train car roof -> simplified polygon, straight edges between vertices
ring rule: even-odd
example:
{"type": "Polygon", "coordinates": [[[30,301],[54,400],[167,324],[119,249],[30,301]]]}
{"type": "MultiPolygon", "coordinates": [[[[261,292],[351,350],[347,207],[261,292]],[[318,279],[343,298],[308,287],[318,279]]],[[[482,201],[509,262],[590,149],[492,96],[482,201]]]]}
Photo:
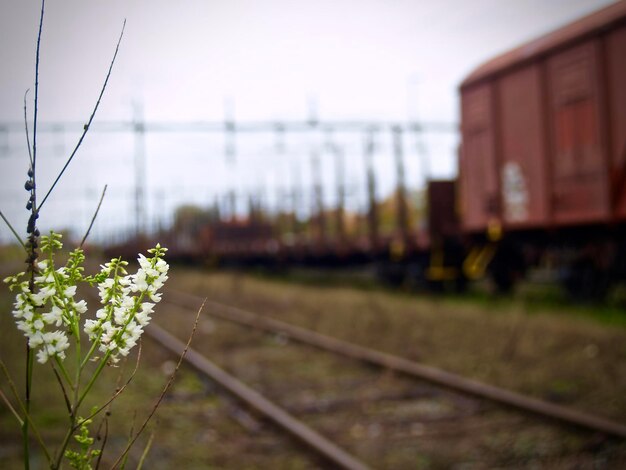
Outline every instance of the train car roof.
{"type": "Polygon", "coordinates": [[[563,47],[607,29],[612,25],[622,20],[626,20],[626,0],[621,0],[552,32],[517,47],[486,62],[473,71],[461,84],[461,88],[465,87],[523,63],[529,62],[554,50],[563,47]]]}

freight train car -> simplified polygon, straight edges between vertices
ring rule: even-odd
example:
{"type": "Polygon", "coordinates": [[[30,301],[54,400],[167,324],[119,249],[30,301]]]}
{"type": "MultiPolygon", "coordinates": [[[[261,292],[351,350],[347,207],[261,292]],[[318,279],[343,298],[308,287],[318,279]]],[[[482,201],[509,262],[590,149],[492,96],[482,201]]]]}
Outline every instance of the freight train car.
{"type": "Polygon", "coordinates": [[[488,61],[468,76],[460,85],[462,134],[459,170],[459,190],[462,230],[476,244],[497,244],[497,251],[491,264],[492,277],[503,290],[511,287],[516,277],[529,266],[539,264],[561,266],[561,279],[572,293],[589,296],[603,295],[612,280],[625,278],[626,260],[626,1],[620,1],[569,25],[488,61]]]}

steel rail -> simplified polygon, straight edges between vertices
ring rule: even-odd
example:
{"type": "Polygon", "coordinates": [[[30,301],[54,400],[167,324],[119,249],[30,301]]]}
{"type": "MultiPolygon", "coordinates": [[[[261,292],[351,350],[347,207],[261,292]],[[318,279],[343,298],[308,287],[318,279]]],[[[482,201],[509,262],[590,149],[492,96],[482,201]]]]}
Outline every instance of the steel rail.
{"type": "MultiPolygon", "coordinates": [[[[241,309],[212,301],[207,301],[206,306],[210,315],[243,325],[275,333],[280,333],[302,343],[313,346],[424,380],[471,395],[503,404],[517,409],[564,423],[626,440],[626,426],[610,420],[527,396],[484,383],[387,353],[378,351],[331,337],[303,328],[241,309]]],[[[195,295],[178,291],[168,290],[164,300],[171,303],[190,308],[197,308],[203,299],[195,295]]]]}
{"type": "MultiPolygon", "coordinates": [[[[342,468],[349,470],[367,470],[369,467],[324,437],[290,414],[220,368],[194,349],[189,348],[184,360],[200,372],[208,376],[214,381],[297,438],[329,461],[342,468]]],[[[146,333],[165,348],[177,355],[181,355],[185,348],[185,344],[163,329],[151,323],[146,329],[146,333]]]]}

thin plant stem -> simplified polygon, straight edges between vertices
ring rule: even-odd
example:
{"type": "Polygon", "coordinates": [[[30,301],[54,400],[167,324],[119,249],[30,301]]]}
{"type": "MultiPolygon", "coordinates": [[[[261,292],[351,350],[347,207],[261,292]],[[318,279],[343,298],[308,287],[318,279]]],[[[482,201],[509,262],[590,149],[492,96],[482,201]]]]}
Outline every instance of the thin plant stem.
{"type": "Polygon", "coordinates": [[[90,391],[98,377],[99,377],[111,354],[109,350],[101,360],[96,370],[93,374],[85,388],[78,399],[75,405],[75,413],[90,391]]]}
{"type": "Polygon", "coordinates": [[[61,388],[68,413],[71,415],[72,411],[72,406],[68,395],[64,385],[61,377],[57,369],[55,368],[53,363],[51,361],[51,365],[60,387],[61,388]]]}
{"type": "Polygon", "coordinates": [[[160,405],[165,395],[169,389],[186,355],[198,325],[200,314],[204,308],[207,299],[205,298],[196,315],[194,325],[191,333],[183,351],[179,358],[177,365],[163,389],[159,397],[153,406],[149,414],[142,424],[138,431],[128,444],[125,449],[112,466],[113,469],[119,464],[121,460],[125,458],[132,446],[141,434],[160,405]]]}
{"type": "Polygon", "coordinates": [[[30,455],[29,446],[29,435],[30,413],[31,394],[33,370],[33,363],[34,355],[27,342],[26,347],[26,387],[24,409],[26,418],[22,427],[24,456],[25,460],[25,469],[27,470],[30,468],[29,453],[30,455]]]}
{"type": "Polygon", "coordinates": [[[36,166],[36,152],[37,134],[38,112],[38,102],[39,70],[41,35],[43,26],[43,22],[45,5],[45,0],[42,0],[41,5],[40,21],[38,33],[36,53],[35,80],[34,114],[33,131],[33,139],[32,162],[33,172],[36,166]]]}
{"type": "MultiPolygon", "coordinates": [[[[131,425],[129,432],[129,443],[132,440],[137,419],[137,411],[135,410],[133,414],[133,417],[131,425]]],[[[120,465],[120,470],[124,470],[129,458],[130,454],[126,452],[126,455],[124,455],[123,459],[120,465]]],[[[111,468],[115,468],[115,463],[111,468]]]]}
{"type": "MultiPolygon", "coordinates": [[[[73,398],[75,404],[77,401],[80,387],[81,377],[81,372],[82,372],[80,367],[81,363],[81,351],[80,332],[79,327],[78,320],[76,317],[73,322],[72,328],[76,343],[75,350],[76,348],[76,358],[75,385],[73,389],[74,393],[73,398]]],[[[77,406],[75,410],[75,413],[77,413],[77,406]]]]}
{"type": "Polygon", "coordinates": [[[79,246],[82,249],[85,242],[94,224],[100,209],[102,203],[105,196],[108,185],[105,185],[100,198],[98,205],[87,230],[79,246]]]}
{"type": "Polygon", "coordinates": [[[23,421],[8,399],[2,390],[0,390],[0,397],[11,412],[18,421],[21,427],[22,425],[23,427],[23,421]]]}
{"type": "MultiPolygon", "coordinates": [[[[82,403],[98,378],[107,362],[108,359],[111,355],[111,351],[107,351],[105,355],[102,359],[96,370],[93,374],[85,389],[76,403],[76,411],[82,403]]],[[[93,352],[95,345],[99,343],[97,341],[93,343],[88,354],[85,358],[79,369],[82,373],[82,369],[89,357],[93,352]]],[[[134,317],[134,315],[129,315],[128,319],[119,333],[119,336],[123,334],[127,327],[134,317]]],[[[142,292],[136,300],[135,309],[140,305],[146,292],[142,292]]],[[[115,276],[117,275],[117,267],[116,269],[115,276]]]]}
{"type": "Polygon", "coordinates": [[[14,396],[17,401],[19,406],[22,410],[25,408],[23,403],[20,398],[19,394],[13,381],[4,363],[0,358],[0,369],[2,369],[4,375],[14,396]]]}
{"type": "Polygon", "coordinates": [[[56,356],[54,356],[54,359],[60,370],[63,377],[67,382],[71,389],[73,390],[76,388],[63,364],[60,359],[56,356]]]}
{"type": "Polygon", "coordinates": [[[65,449],[66,449],[69,443],[71,437],[75,430],[75,423],[76,421],[73,414],[71,417],[71,425],[68,429],[65,435],[61,445],[58,450],[54,460],[54,466],[51,467],[54,469],[61,469],[61,462],[65,453],[65,449]]]}
{"type": "MultiPolygon", "coordinates": [[[[45,5],[45,0],[42,0],[36,51],[35,80],[34,114],[33,121],[33,140],[32,159],[30,171],[32,180],[30,204],[31,202],[31,218],[29,221],[27,231],[30,231],[30,241],[29,245],[30,251],[28,258],[31,277],[29,287],[32,293],[34,289],[35,263],[37,258],[36,249],[37,231],[35,225],[37,217],[36,194],[36,153],[38,109],[39,67],[41,38],[42,34],[45,5]]],[[[26,347],[26,382],[25,403],[26,415],[29,416],[30,412],[30,399],[32,383],[33,365],[33,356],[32,351],[27,342],[26,347]]],[[[25,470],[30,470],[29,449],[29,420],[25,420],[22,430],[23,437],[24,459],[24,466],[25,470]]]]}
{"type": "Polygon", "coordinates": [[[89,361],[92,355],[99,344],[100,344],[99,341],[94,341],[91,346],[85,357],[80,365],[80,369],[82,374],[82,371],[89,361]]]}
{"type": "Polygon", "coordinates": [[[123,25],[117,44],[113,58],[111,62],[103,85],[98,98],[88,122],[84,125],[83,132],[71,154],[50,188],[44,197],[39,207],[41,209],[50,195],[72,160],[80,147],[90,127],[98,108],[102,97],[106,89],[109,78],[118,53],[120,44],[123,36],[126,23],[125,19],[123,25]]]}
{"type": "MultiPolygon", "coordinates": [[[[96,462],[95,469],[98,470],[100,465],[101,461],[108,438],[108,417],[105,417],[102,422],[105,428],[104,438],[103,439],[102,444],[100,448],[100,454],[99,454],[96,462]]],[[[100,428],[98,431],[98,437],[100,434],[100,428]]]]}
{"type": "MultiPolygon", "coordinates": [[[[15,384],[12,379],[4,362],[0,359],[0,368],[5,376],[12,392],[21,410],[24,414],[24,418],[23,422],[29,424],[49,463],[52,463],[52,458],[36,426],[32,421],[30,414],[26,407],[26,403],[21,400],[15,384]]],[[[25,458],[25,466],[27,460],[25,458]]]]}
{"type": "Polygon", "coordinates": [[[78,422],[76,426],[79,427],[85,421],[91,419],[97,415],[112,404],[113,401],[120,395],[121,395],[126,388],[131,382],[135,375],[138,370],[139,364],[140,363],[142,347],[140,341],[139,348],[135,368],[126,382],[123,386],[118,388],[114,394],[101,406],[94,411],[86,418],[78,422]]]}
{"type": "Polygon", "coordinates": [[[141,456],[136,468],[136,470],[141,470],[142,467],[144,463],[148,453],[152,445],[153,440],[154,440],[155,433],[154,429],[151,433],[147,443],[141,456]]]}
{"type": "Polygon", "coordinates": [[[0,216],[11,231],[15,237],[16,239],[25,250],[28,251],[27,247],[21,239],[19,235],[11,224],[2,212],[1,210],[0,212],[0,216]]]}
{"type": "Polygon", "coordinates": [[[30,142],[29,131],[28,131],[27,108],[27,96],[30,89],[27,89],[24,95],[24,122],[26,138],[30,164],[31,168],[34,166],[33,157],[30,142]]]}

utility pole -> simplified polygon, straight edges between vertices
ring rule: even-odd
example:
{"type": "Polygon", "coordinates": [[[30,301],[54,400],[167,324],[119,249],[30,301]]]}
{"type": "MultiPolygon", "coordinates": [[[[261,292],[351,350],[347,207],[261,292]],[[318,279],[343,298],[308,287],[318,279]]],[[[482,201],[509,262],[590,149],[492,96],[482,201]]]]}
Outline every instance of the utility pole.
{"type": "Polygon", "coordinates": [[[317,151],[315,149],[311,156],[311,161],[313,181],[313,205],[314,203],[313,212],[315,215],[315,224],[314,237],[319,244],[323,244],[325,240],[326,230],[323,197],[323,188],[321,178],[321,166],[320,157],[317,151]]]}
{"type": "Polygon", "coordinates": [[[346,241],[345,220],[345,197],[346,193],[345,184],[344,158],[342,150],[338,145],[332,145],[333,152],[335,157],[335,168],[337,184],[337,196],[336,219],[336,229],[339,240],[343,243],[346,241]]]}
{"type": "Polygon", "coordinates": [[[298,213],[300,206],[300,195],[302,184],[299,168],[297,165],[294,165],[293,170],[292,193],[291,197],[292,209],[292,213],[291,230],[295,237],[299,234],[298,220],[298,213]]]}
{"type": "Polygon", "coordinates": [[[424,181],[427,185],[431,178],[430,158],[423,140],[423,126],[420,122],[419,103],[419,88],[420,78],[417,73],[412,73],[407,79],[407,110],[409,122],[409,128],[413,131],[415,138],[416,152],[420,159],[420,166],[424,175],[424,181]]]}
{"type": "Polygon", "coordinates": [[[379,245],[378,232],[378,214],[376,198],[376,185],[375,176],[373,168],[373,157],[375,149],[374,135],[374,131],[370,130],[367,135],[366,139],[364,156],[366,172],[366,177],[368,204],[367,216],[368,224],[368,232],[371,246],[374,251],[376,251],[379,245]]]}
{"type": "Polygon", "coordinates": [[[143,106],[139,103],[135,102],[133,106],[134,155],[135,177],[135,229],[137,237],[145,234],[146,226],[145,193],[146,171],[145,134],[145,125],[143,117],[143,106]]]}
{"type": "Polygon", "coordinates": [[[236,127],[234,113],[234,103],[233,99],[229,97],[224,99],[224,152],[227,162],[234,163],[236,156],[236,127]]]}
{"type": "Polygon", "coordinates": [[[401,127],[395,125],[392,129],[394,155],[396,168],[397,190],[396,194],[397,206],[397,228],[402,237],[405,249],[407,249],[410,241],[408,226],[408,214],[406,190],[405,179],[405,173],[403,157],[403,131],[401,127]]]}

